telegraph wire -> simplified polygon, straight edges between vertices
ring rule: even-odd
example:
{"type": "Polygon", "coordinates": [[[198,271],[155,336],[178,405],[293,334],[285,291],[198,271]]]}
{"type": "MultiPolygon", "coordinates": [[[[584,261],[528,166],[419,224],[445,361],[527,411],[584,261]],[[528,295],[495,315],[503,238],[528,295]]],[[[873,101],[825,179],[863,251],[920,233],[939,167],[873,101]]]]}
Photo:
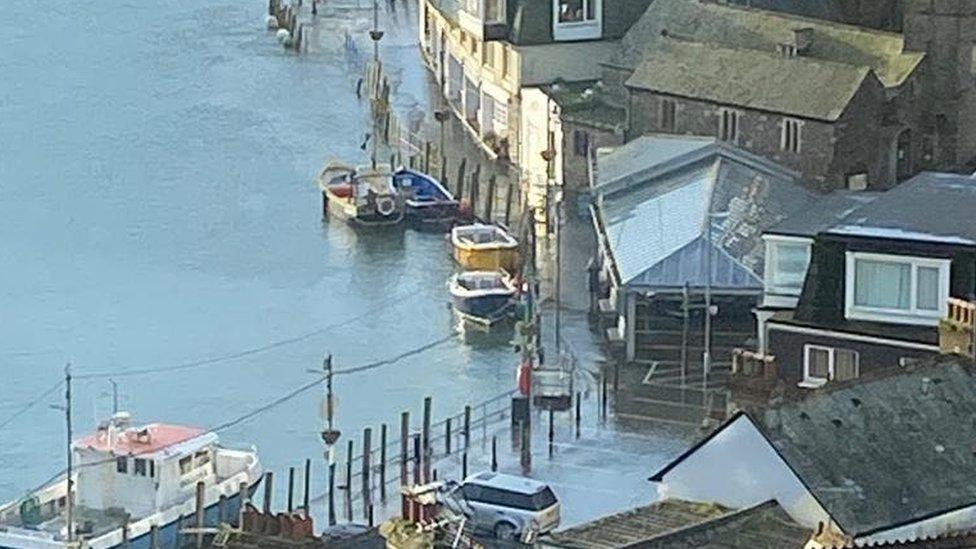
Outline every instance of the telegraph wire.
{"type": "Polygon", "coordinates": [[[19,417],[35,406],[51,394],[63,386],[64,382],[63,380],[59,380],[58,382],[42,393],[19,410],[0,423],[0,431],[19,417]]]}

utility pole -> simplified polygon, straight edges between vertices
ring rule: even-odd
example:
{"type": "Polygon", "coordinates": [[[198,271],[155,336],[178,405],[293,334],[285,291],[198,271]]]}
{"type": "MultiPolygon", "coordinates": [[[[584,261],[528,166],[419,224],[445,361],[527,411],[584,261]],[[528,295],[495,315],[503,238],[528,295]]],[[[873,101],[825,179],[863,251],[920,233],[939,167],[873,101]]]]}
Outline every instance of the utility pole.
{"type": "Polygon", "coordinates": [[[109,381],[112,386],[113,410],[113,416],[119,413],[118,400],[118,386],[117,382],[110,378],[109,381]]]}
{"type": "Polygon", "coordinates": [[[67,443],[66,453],[67,463],[67,486],[66,507],[68,538],[69,543],[74,540],[73,513],[74,509],[73,500],[74,485],[73,474],[72,430],[71,409],[72,400],[71,393],[71,382],[72,378],[71,374],[70,363],[65,366],[65,381],[66,385],[65,400],[66,441],[67,443]]]}
{"type": "Polygon", "coordinates": [[[326,429],[321,432],[321,436],[326,447],[325,456],[328,468],[328,519],[330,527],[337,523],[335,508],[335,471],[336,463],[334,446],[340,436],[340,431],[334,428],[335,399],[333,392],[333,374],[332,355],[328,354],[323,363],[323,368],[326,381],[326,388],[325,399],[326,429]]]}

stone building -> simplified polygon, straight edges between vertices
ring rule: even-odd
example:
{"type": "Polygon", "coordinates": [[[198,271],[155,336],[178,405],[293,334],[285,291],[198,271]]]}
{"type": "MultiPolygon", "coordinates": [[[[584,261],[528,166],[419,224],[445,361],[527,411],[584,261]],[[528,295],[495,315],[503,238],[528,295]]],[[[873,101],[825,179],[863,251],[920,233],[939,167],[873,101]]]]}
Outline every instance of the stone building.
{"type": "Polygon", "coordinates": [[[691,0],[656,0],[622,40],[620,53],[605,64],[604,77],[608,101],[623,106],[627,112],[628,138],[652,132],[715,136],[801,172],[809,185],[822,191],[839,188],[887,188],[921,170],[939,166],[934,157],[935,127],[922,119],[927,115],[919,106],[925,52],[908,50],[904,35],[770,11],[691,0]]]}

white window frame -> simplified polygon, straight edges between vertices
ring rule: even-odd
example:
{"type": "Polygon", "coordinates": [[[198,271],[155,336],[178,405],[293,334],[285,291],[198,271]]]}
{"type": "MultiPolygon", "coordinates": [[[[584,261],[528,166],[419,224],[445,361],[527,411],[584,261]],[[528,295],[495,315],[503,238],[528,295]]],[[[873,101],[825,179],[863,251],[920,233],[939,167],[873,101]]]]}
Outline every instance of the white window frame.
{"type": "Polygon", "coordinates": [[[734,144],[738,144],[741,133],[741,125],[742,111],[723,107],[718,109],[718,138],[723,141],[734,144]],[[734,121],[734,125],[730,136],[725,125],[726,116],[730,114],[734,121]]]}
{"type": "Polygon", "coordinates": [[[553,30],[553,38],[557,41],[599,39],[602,35],[602,22],[603,0],[583,0],[583,9],[584,17],[588,10],[587,5],[592,2],[594,6],[593,11],[595,18],[578,21],[563,22],[559,21],[559,10],[560,0],[552,0],[553,30]]]}
{"type": "Polygon", "coordinates": [[[934,258],[861,252],[846,252],[845,294],[845,315],[846,319],[876,321],[899,324],[936,326],[947,313],[947,302],[949,295],[950,272],[951,260],[934,258]],[[874,261],[908,264],[911,268],[910,283],[910,306],[908,310],[855,305],[855,287],[856,261],[860,259],[874,261]],[[917,277],[919,267],[937,268],[939,272],[939,307],[935,311],[917,308],[918,290],[917,277]]]}
{"type": "Polygon", "coordinates": [[[824,385],[835,378],[835,364],[836,354],[838,350],[848,351],[854,353],[855,378],[860,378],[860,359],[858,351],[850,349],[840,349],[823,345],[809,344],[805,344],[803,358],[803,380],[799,385],[806,388],[816,388],[824,385]],[[812,377],[809,372],[810,364],[810,357],[811,351],[826,351],[828,354],[828,378],[812,377]]]}
{"type": "Polygon", "coordinates": [[[799,297],[802,291],[802,284],[798,287],[780,286],[776,284],[776,277],[777,249],[780,244],[797,245],[804,245],[806,249],[806,267],[808,271],[812,255],[812,240],[808,238],[778,235],[764,235],[765,247],[765,255],[764,284],[766,293],[794,297],[799,297]]]}
{"type": "Polygon", "coordinates": [[[803,121],[798,119],[786,117],[782,119],[781,128],[781,150],[786,152],[799,153],[802,151],[802,137],[803,121]]]}

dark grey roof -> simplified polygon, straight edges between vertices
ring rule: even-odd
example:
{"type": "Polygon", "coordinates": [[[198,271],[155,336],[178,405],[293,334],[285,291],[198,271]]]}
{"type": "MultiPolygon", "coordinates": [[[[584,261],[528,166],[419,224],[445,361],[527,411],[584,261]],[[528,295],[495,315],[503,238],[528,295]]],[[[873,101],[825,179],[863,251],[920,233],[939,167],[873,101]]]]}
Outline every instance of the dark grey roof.
{"type": "Polygon", "coordinates": [[[826,230],[857,209],[870,203],[881,194],[875,192],[853,191],[835,191],[828,194],[819,196],[814,204],[789,216],[782,221],[767,229],[766,234],[775,234],[806,237],[813,237],[826,230]]]}
{"type": "MultiPolygon", "coordinates": [[[[615,63],[630,68],[638,67],[645,55],[654,49],[663,33],[690,41],[711,44],[729,48],[777,53],[777,46],[793,42],[795,29],[810,29],[812,44],[804,55],[819,60],[870,68],[886,87],[900,86],[924,58],[924,53],[905,51],[903,35],[781,13],[695,0],[656,0],[630,29],[622,40],[622,49],[615,63]]],[[[821,93],[824,89],[814,89],[809,94],[821,93]]]]}
{"type": "Polygon", "coordinates": [[[830,121],[837,120],[860,89],[869,82],[881,87],[872,74],[870,68],[806,57],[791,58],[771,52],[726,47],[661,37],[647,53],[626,83],[628,87],[752,109],[788,114],[799,117],[830,121]]]}
{"type": "MultiPolygon", "coordinates": [[[[546,0],[508,0],[508,12],[510,16],[510,31],[509,38],[512,43],[518,45],[533,45],[553,43],[552,25],[553,21],[553,3],[546,0]]],[[[603,0],[602,5],[603,12],[601,40],[619,40],[641,16],[653,0],[603,0]]]]}
{"type": "Polygon", "coordinates": [[[848,214],[825,232],[836,235],[942,243],[969,246],[976,246],[976,222],[972,219],[976,208],[976,178],[965,175],[925,172],[881,194],[871,203],[848,214]]]}
{"type": "Polygon", "coordinates": [[[668,499],[650,505],[603,518],[562,531],[540,540],[540,546],[579,549],[608,549],[630,547],[645,549],[688,547],[704,548],[799,549],[810,539],[812,532],[794,522],[774,500],[739,510],[731,510],[715,504],[668,499]]]}
{"type": "Polygon", "coordinates": [[[797,175],[775,164],[720,142],[674,136],[649,136],[628,144],[611,153],[598,157],[596,194],[598,222],[620,284],[664,289],[703,284],[706,279],[705,262],[707,219],[711,218],[711,241],[718,249],[713,256],[712,281],[717,285],[720,280],[728,290],[759,290],[763,266],[761,231],[792,213],[809,205],[814,198],[799,185],[797,175]]]}
{"type": "Polygon", "coordinates": [[[762,419],[761,429],[780,454],[845,532],[856,537],[887,529],[952,509],[976,504],[976,454],[973,446],[976,436],[976,384],[972,374],[972,362],[960,357],[943,356],[919,366],[876,379],[856,380],[836,389],[815,391],[807,398],[768,410],[762,419]]]}

